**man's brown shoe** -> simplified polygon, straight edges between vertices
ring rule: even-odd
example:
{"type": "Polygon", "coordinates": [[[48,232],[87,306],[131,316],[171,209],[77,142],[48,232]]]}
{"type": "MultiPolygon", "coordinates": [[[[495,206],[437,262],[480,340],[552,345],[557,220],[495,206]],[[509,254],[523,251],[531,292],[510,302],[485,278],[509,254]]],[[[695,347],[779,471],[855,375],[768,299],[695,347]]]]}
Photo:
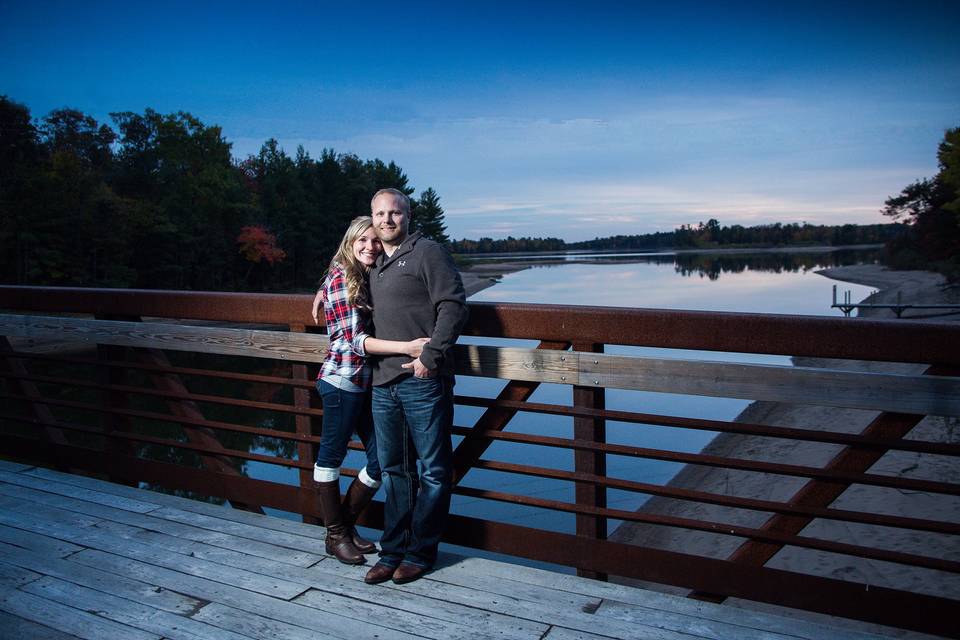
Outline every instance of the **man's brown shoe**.
{"type": "Polygon", "coordinates": [[[395,567],[378,562],[365,574],[364,582],[368,584],[379,584],[391,579],[395,571],[395,567]]]}
{"type": "Polygon", "coordinates": [[[417,580],[429,571],[429,568],[406,562],[402,562],[392,574],[392,581],[397,584],[405,584],[417,580]]]}

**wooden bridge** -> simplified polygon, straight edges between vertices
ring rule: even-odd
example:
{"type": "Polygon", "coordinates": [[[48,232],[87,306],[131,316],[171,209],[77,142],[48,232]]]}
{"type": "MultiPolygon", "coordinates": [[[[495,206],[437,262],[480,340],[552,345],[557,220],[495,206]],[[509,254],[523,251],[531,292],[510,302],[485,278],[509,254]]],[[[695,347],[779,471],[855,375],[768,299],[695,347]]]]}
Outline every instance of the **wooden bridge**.
{"type": "MultiPolygon", "coordinates": [[[[572,515],[572,531],[555,530],[454,514],[446,542],[571,567],[579,577],[451,555],[428,580],[401,587],[361,585],[361,571],[323,558],[311,470],[322,411],[312,404],[312,364],[322,360],[327,341],[309,328],[307,296],[0,287],[0,374],[2,454],[11,460],[0,476],[4,628],[29,629],[43,608],[45,625],[81,637],[106,637],[96,625],[126,625],[135,637],[191,637],[205,633],[300,637],[306,628],[333,637],[705,637],[854,637],[838,631],[718,604],[732,598],[959,638],[958,482],[884,470],[883,461],[896,454],[943,460],[955,471],[960,447],[949,428],[960,414],[960,326],[947,323],[533,305],[471,304],[471,320],[457,353],[459,374],[504,381],[490,395],[457,395],[456,404],[478,413],[472,424],[454,426],[456,495],[572,515]],[[867,421],[853,430],[742,423],[608,408],[608,389],[800,403],[862,412],[867,421]],[[823,464],[629,445],[607,437],[607,426],[705,431],[791,442],[823,451],[823,464]],[[731,479],[753,475],[788,492],[781,500],[742,495],[733,481],[727,491],[710,492],[648,481],[630,471],[607,475],[612,460],[644,459],[730,471],[731,479]],[[609,541],[608,519],[648,528],[672,527],[735,542],[702,554],[609,541]],[[908,579],[897,584],[817,572],[816,563],[788,570],[777,565],[784,553],[793,551],[906,570],[908,579]],[[628,491],[720,509],[701,519],[608,507],[608,490],[628,491]],[[499,481],[461,482],[474,468],[499,478],[525,476],[571,485],[571,501],[506,491],[499,481]],[[693,351],[814,357],[818,366],[781,366],[710,360],[693,351]],[[867,510],[848,504],[861,490],[909,495],[923,510],[867,510]],[[514,428],[517,414],[549,416],[565,421],[566,434],[529,433],[514,428]],[[296,484],[257,480],[239,470],[241,460],[294,470],[296,484]],[[682,588],[693,597],[683,598],[603,582],[608,576],[682,588]],[[139,483],[229,501],[235,509],[135,489],[139,483]],[[569,389],[569,403],[531,401],[541,384],[569,389]],[[529,450],[523,463],[494,459],[498,442],[529,450]],[[678,349],[678,358],[636,356],[621,346],[678,349]],[[570,451],[571,465],[542,466],[545,448],[570,451]],[[265,507],[302,515],[303,523],[260,515],[265,507]],[[830,537],[818,526],[840,522],[854,537],[830,537]],[[37,349],[46,340],[74,346],[72,351],[37,349]],[[864,371],[862,361],[902,364],[864,371]],[[893,533],[907,531],[918,544],[903,545],[893,533]],[[268,370],[251,372],[246,362],[272,362],[268,370]],[[215,394],[205,383],[213,378],[228,386],[215,394]],[[280,443],[269,450],[250,445],[252,440],[280,443]],[[59,625],[70,614],[78,626],[59,625]]],[[[364,515],[364,525],[379,526],[383,507],[375,503],[364,515]]]]}
{"type": "Polygon", "coordinates": [[[606,640],[610,638],[689,640],[696,638],[855,640],[880,636],[753,612],[495,561],[442,554],[438,568],[419,582],[400,586],[363,584],[364,567],[343,565],[324,554],[323,528],[45,469],[0,462],[0,638],[174,639],[240,640],[249,638],[406,640],[416,638],[444,640],[501,638],[523,640],[606,640]]]}

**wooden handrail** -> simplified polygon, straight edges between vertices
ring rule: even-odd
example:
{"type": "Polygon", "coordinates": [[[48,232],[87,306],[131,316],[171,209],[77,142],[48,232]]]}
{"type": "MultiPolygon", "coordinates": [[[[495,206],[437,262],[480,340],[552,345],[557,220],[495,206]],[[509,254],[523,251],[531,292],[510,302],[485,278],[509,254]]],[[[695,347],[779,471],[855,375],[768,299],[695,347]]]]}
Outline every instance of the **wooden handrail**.
{"type": "MultiPolygon", "coordinates": [[[[527,349],[469,344],[454,347],[457,374],[525,381],[706,396],[807,403],[828,406],[931,415],[960,416],[960,378],[954,377],[855,372],[836,369],[622,356],[588,352],[527,349]]],[[[25,338],[56,338],[93,344],[187,351],[286,360],[292,362],[322,362],[327,352],[327,336],[306,333],[196,326],[153,322],[137,322],[0,314],[0,335],[25,338]]]]}

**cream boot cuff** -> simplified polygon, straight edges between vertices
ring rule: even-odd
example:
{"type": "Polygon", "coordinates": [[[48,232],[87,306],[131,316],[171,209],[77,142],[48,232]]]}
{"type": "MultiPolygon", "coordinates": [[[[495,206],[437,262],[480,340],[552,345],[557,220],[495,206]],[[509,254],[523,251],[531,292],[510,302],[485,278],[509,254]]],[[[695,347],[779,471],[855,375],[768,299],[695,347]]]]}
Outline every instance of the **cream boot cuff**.
{"type": "Polygon", "coordinates": [[[371,478],[367,473],[366,467],[363,467],[358,474],[359,481],[368,487],[373,489],[377,489],[382,485],[381,481],[378,481],[371,478]]]}
{"type": "Polygon", "coordinates": [[[339,468],[326,468],[315,465],[313,477],[314,481],[319,482],[329,482],[337,480],[340,476],[340,472],[339,468]]]}

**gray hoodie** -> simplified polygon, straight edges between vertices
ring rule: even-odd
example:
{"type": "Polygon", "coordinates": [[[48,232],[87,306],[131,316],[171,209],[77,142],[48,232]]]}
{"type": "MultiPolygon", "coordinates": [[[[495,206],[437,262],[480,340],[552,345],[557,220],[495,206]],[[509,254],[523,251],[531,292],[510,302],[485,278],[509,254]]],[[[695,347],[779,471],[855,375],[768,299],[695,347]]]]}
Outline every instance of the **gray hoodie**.
{"type": "MultiPolygon", "coordinates": [[[[453,375],[453,360],[449,350],[455,343],[468,317],[465,292],[460,275],[448,251],[441,245],[416,233],[408,236],[390,257],[382,253],[370,273],[370,291],[373,308],[373,335],[379,339],[407,341],[421,337],[431,337],[430,342],[425,345],[419,360],[428,368],[438,370],[441,375],[453,375]]],[[[398,355],[373,358],[373,385],[383,385],[412,374],[412,369],[404,369],[400,366],[411,361],[410,356],[398,355]]]]}

